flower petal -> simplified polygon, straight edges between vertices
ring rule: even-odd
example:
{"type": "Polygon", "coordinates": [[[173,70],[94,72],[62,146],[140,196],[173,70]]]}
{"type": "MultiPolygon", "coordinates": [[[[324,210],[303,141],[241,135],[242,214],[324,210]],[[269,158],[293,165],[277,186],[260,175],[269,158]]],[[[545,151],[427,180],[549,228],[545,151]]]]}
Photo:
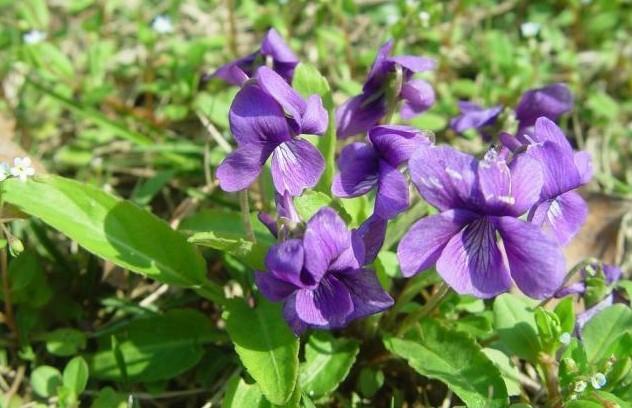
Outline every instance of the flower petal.
{"type": "Polygon", "coordinates": [[[564,152],[572,152],[572,147],[570,143],[563,132],[556,123],[545,117],[541,117],[536,120],[532,137],[536,142],[541,143],[548,141],[558,145],[564,152]]]}
{"type": "Polygon", "coordinates": [[[386,115],[386,107],[384,95],[375,98],[370,94],[360,94],[349,99],[336,109],[336,128],[338,138],[344,138],[361,133],[363,133],[378,123],[386,115]]]}
{"type": "Polygon", "coordinates": [[[387,224],[387,220],[384,219],[373,214],[368,218],[356,229],[352,231],[353,240],[359,240],[363,243],[365,256],[363,260],[359,260],[361,265],[367,265],[372,263],[376,258],[383,245],[385,237],[387,224]]]}
{"type": "Polygon", "coordinates": [[[573,108],[573,97],[570,91],[566,85],[561,83],[557,83],[545,87],[531,90],[524,93],[521,98],[516,109],[516,116],[520,123],[521,127],[532,126],[539,117],[544,116],[552,120],[556,120],[562,114],[569,111],[573,108]]]}
{"type": "Polygon", "coordinates": [[[391,39],[381,46],[377,53],[374,61],[363,88],[364,91],[371,93],[376,91],[382,87],[382,83],[386,76],[393,66],[394,63],[390,60],[389,55],[390,55],[394,44],[391,39]]]}
{"type": "Polygon", "coordinates": [[[301,120],[301,133],[306,134],[323,135],[327,129],[328,125],[328,113],[324,107],[320,95],[312,95],[307,99],[306,108],[301,120]]]}
{"type": "Polygon", "coordinates": [[[538,226],[512,217],[499,217],[494,220],[502,239],[511,275],[513,279],[522,292],[531,297],[540,299],[552,296],[560,287],[565,275],[565,260],[560,248],[555,240],[546,236],[538,226]]]}
{"type": "Polygon", "coordinates": [[[389,60],[413,72],[420,72],[427,71],[435,69],[437,64],[435,59],[430,58],[426,57],[404,55],[402,56],[398,56],[390,57],[389,60]]]}
{"type": "Polygon", "coordinates": [[[350,294],[353,304],[353,311],[347,318],[347,322],[381,312],[391,307],[394,302],[392,298],[383,288],[379,282],[374,271],[366,269],[357,269],[339,276],[339,278],[346,287],[350,294]]]}
{"type": "Polygon", "coordinates": [[[555,238],[560,245],[566,245],[579,231],[586,220],[588,211],[587,204],[579,194],[574,191],[570,191],[555,198],[540,203],[532,209],[529,215],[529,220],[534,224],[539,226],[549,235],[555,238]]]}
{"type": "Polygon", "coordinates": [[[229,115],[229,119],[231,132],[239,144],[269,142],[281,142],[290,138],[290,133],[285,115],[279,104],[269,95],[260,88],[254,84],[250,83],[245,85],[236,95],[230,108],[229,115]]]}
{"type": "Polygon", "coordinates": [[[544,175],[541,167],[539,163],[527,155],[520,154],[514,156],[509,166],[511,174],[511,196],[515,199],[512,209],[512,215],[519,216],[523,214],[538,201],[543,184],[544,175]]]}
{"type": "Polygon", "coordinates": [[[300,336],[304,331],[308,329],[308,325],[301,320],[298,316],[296,309],[296,300],[297,294],[296,292],[290,295],[284,304],[283,309],[283,314],[284,318],[296,336],[300,336]]]}
{"type": "Polygon", "coordinates": [[[382,125],[371,128],[368,133],[368,136],[375,149],[384,160],[391,164],[391,166],[396,167],[403,163],[408,161],[414,152],[422,145],[430,145],[431,141],[427,134],[413,127],[398,125],[382,125]]]}
{"type": "Polygon", "coordinates": [[[409,162],[409,166],[412,179],[424,199],[441,211],[456,208],[476,208],[476,201],[480,198],[476,178],[477,160],[472,156],[458,151],[448,146],[422,146],[414,153],[409,162]]]}
{"type": "Polygon", "coordinates": [[[262,167],[274,148],[274,144],[247,144],[240,146],[226,157],[216,170],[216,176],[219,181],[219,184],[223,191],[232,192],[239,191],[244,189],[251,185],[256,179],[261,171],[262,167]]]}
{"type": "Polygon", "coordinates": [[[328,207],[319,210],[307,223],[303,241],[303,245],[305,253],[305,267],[312,275],[316,282],[320,281],[329,268],[331,263],[335,261],[343,252],[352,246],[351,238],[351,234],[344,222],[334,210],[328,207]]]}
{"type": "Polygon", "coordinates": [[[228,63],[218,68],[211,76],[213,77],[217,77],[230,84],[236,86],[240,86],[249,79],[249,75],[244,69],[245,66],[251,65],[254,61],[254,53],[253,55],[228,63]]]}
{"type": "Polygon", "coordinates": [[[492,221],[488,218],[480,218],[473,221],[451,238],[443,250],[437,261],[436,268],[440,276],[457,292],[461,294],[468,294],[483,298],[488,298],[509,290],[511,286],[511,280],[501,252],[496,241],[496,229],[492,221]]]}
{"type": "Polygon", "coordinates": [[[469,129],[478,129],[493,124],[504,108],[501,106],[496,106],[489,108],[484,108],[473,103],[464,101],[460,101],[459,106],[461,113],[450,121],[450,126],[456,133],[462,133],[469,129]]]}
{"type": "Polygon", "coordinates": [[[332,186],[332,193],[337,196],[346,198],[355,197],[365,194],[377,185],[379,161],[376,153],[372,146],[365,143],[355,142],[344,147],[338,160],[338,166],[340,171],[335,177],[332,186]]]}
{"type": "Polygon", "coordinates": [[[300,95],[279,75],[273,70],[265,66],[257,68],[255,75],[258,85],[268,94],[277,101],[290,116],[297,121],[299,121],[306,109],[306,103],[300,95]]]}
{"type": "Polygon", "coordinates": [[[348,288],[333,275],[329,275],[322,280],[317,288],[313,290],[304,289],[297,292],[295,305],[298,318],[309,325],[324,328],[336,328],[344,326],[347,322],[347,318],[353,311],[354,306],[348,288]]]}
{"type": "Polygon", "coordinates": [[[257,272],[255,274],[255,282],[260,292],[268,299],[274,302],[284,300],[298,289],[297,287],[285,281],[275,278],[271,272],[257,272]]]}
{"type": "Polygon", "coordinates": [[[589,152],[583,151],[578,152],[574,153],[574,162],[577,169],[580,175],[580,181],[582,185],[589,183],[593,175],[592,158],[589,152]]]}
{"type": "Polygon", "coordinates": [[[574,156],[572,151],[566,151],[558,145],[549,141],[540,144],[528,146],[527,154],[540,163],[543,175],[543,185],[540,194],[540,199],[545,200],[553,198],[561,194],[574,189],[581,185],[581,177],[577,168],[574,162],[574,156]]]}
{"type": "Polygon", "coordinates": [[[403,100],[403,103],[400,112],[401,119],[407,120],[411,119],[429,109],[435,103],[435,93],[433,87],[426,81],[419,79],[413,79],[405,82],[402,86],[400,95],[403,100]]]}
{"type": "Polygon", "coordinates": [[[321,154],[312,144],[305,140],[298,139],[294,139],[283,143],[276,147],[272,154],[272,162],[271,167],[273,182],[276,190],[281,194],[287,191],[294,196],[300,195],[304,189],[314,187],[317,183],[325,167],[324,160],[321,154]]]}
{"type": "Polygon", "coordinates": [[[291,239],[272,246],[269,250],[265,259],[265,265],[268,273],[270,273],[276,278],[300,288],[311,287],[316,283],[308,276],[301,276],[304,263],[304,252],[301,240],[297,239],[291,239]]]}
{"type": "Polygon", "coordinates": [[[262,40],[261,49],[261,53],[264,55],[269,55],[276,61],[287,63],[291,63],[298,64],[299,60],[292,50],[289,48],[280,35],[274,28],[270,28],[262,40]]]}
{"type": "Polygon", "coordinates": [[[404,175],[396,168],[384,161],[380,159],[379,170],[378,186],[375,203],[375,214],[380,217],[386,219],[394,218],[398,214],[407,209],[409,205],[409,190],[408,181],[404,175]]]}
{"type": "Polygon", "coordinates": [[[437,214],[423,218],[415,223],[402,238],[397,249],[398,258],[403,276],[408,277],[412,276],[431,267],[437,260],[448,241],[466,225],[477,217],[475,214],[462,210],[450,210],[437,214]]]}

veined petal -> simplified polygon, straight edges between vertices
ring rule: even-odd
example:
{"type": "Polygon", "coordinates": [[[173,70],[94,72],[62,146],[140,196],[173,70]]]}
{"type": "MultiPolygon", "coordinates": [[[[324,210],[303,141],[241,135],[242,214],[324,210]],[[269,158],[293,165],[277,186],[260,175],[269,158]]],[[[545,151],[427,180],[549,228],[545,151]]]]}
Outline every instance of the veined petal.
{"type": "Polygon", "coordinates": [[[419,79],[413,79],[403,83],[400,95],[403,100],[403,103],[400,112],[401,119],[407,120],[411,119],[429,109],[435,103],[435,93],[433,87],[426,81],[419,79]]]}
{"type": "Polygon", "coordinates": [[[569,154],[573,149],[565,135],[556,123],[546,117],[541,117],[536,120],[533,134],[533,138],[536,142],[543,143],[549,141],[559,146],[565,153],[569,154]]]}
{"type": "Polygon", "coordinates": [[[303,289],[298,291],[296,295],[295,305],[298,318],[309,325],[324,328],[336,328],[344,326],[347,322],[347,318],[353,311],[354,306],[348,289],[339,279],[332,275],[327,275],[320,283],[317,288],[313,290],[303,289]]]}
{"type": "Polygon", "coordinates": [[[368,136],[375,149],[383,159],[387,161],[391,166],[396,167],[403,163],[408,161],[414,152],[422,145],[430,145],[431,141],[427,134],[415,128],[409,126],[395,125],[382,125],[371,128],[368,133],[368,136]]]}
{"type": "Polygon", "coordinates": [[[284,281],[293,285],[298,288],[311,287],[316,283],[308,276],[301,275],[304,263],[304,252],[301,240],[297,239],[291,239],[272,246],[268,252],[265,261],[265,265],[268,272],[273,275],[276,279],[284,281]]]}
{"type": "Polygon", "coordinates": [[[285,302],[283,308],[283,314],[284,318],[296,336],[300,336],[308,327],[308,325],[300,319],[297,313],[296,306],[296,302],[297,292],[295,292],[289,296],[285,302]]]}
{"type": "Polygon", "coordinates": [[[351,234],[344,222],[334,210],[328,207],[320,209],[308,222],[303,240],[303,245],[305,253],[305,267],[313,277],[316,282],[320,281],[327,271],[332,263],[348,249],[352,247],[351,234]]]}
{"type": "Polygon", "coordinates": [[[527,150],[527,154],[534,159],[538,161],[541,166],[543,175],[543,184],[540,195],[540,200],[545,200],[553,198],[561,194],[574,189],[581,185],[581,177],[574,162],[574,156],[572,151],[567,151],[550,141],[547,141],[543,143],[529,146],[527,150]]]}
{"type": "Polygon", "coordinates": [[[338,138],[344,138],[361,133],[365,132],[376,124],[383,118],[386,113],[386,107],[384,95],[376,97],[372,94],[360,94],[349,99],[336,109],[336,128],[338,138]]]}
{"type": "Polygon", "coordinates": [[[552,296],[560,287],[566,274],[564,257],[560,248],[555,240],[545,235],[543,231],[536,225],[511,217],[496,217],[494,222],[498,229],[503,242],[504,249],[506,254],[511,276],[521,291],[530,297],[540,299],[552,296]]]}
{"type": "Polygon", "coordinates": [[[437,260],[436,268],[440,276],[457,292],[461,294],[468,294],[483,298],[489,298],[509,290],[511,286],[510,275],[496,240],[496,228],[489,218],[485,217],[474,220],[450,239],[437,260]]]}
{"type": "Polygon", "coordinates": [[[261,171],[262,167],[274,148],[274,144],[244,144],[228,155],[218,167],[216,171],[216,176],[219,181],[219,184],[223,191],[232,192],[239,191],[244,189],[251,185],[256,179],[261,171]]]}
{"type": "Polygon", "coordinates": [[[328,125],[328,113],[324,107],[320,95],[311,95],[307,100],[306,109],[301,119],[301,133],[306,134],[323,135],[327,129],[328,125]]]}
{"type": "Polygon", "coordinates": [[[554,198],[540,203],[532,209],[529,215],[529,219],[532,223],[541,227],[546,233],[555,238],[560,245],[566,245],[579,231],[586,220],[588,211],[587,204],[579,194],[574,191],[569,191],[554,198]]]}
{"type": "Polygon", "coordinates": [[[557,83],[545,87],[531,90],[524,93],[521,98],[516,109],[516,116],[520,123],[521,127],[532,126],[539,117],[544,116],[552,120],[556,120],[562,114],[572,110],[573,106],[573,97],[570,91],[566,85],[561,83],[557,83]]]}
{"type": "Polygon", "coordinates": [[[276,190],[281,194],[287,191],[294,196],[300,195],[304,189],[314,187],[317,183],[324,169],[324,160],[321,154],[312,144],[305,140],[297,139],[293,139],[277,146],[272,153],[272,163],[271,167],[273,182],[276,190]]]}
{"type": "Polygon", "coordinates": [[[335,177],[332,186],[332,191],[334,195],[345,198],[356,197],[365,194],[377,185],[379,162],[378,157],[373,147],[365,143],[355,142],[344,147],[338,160],[338,166],[340,171],[335,177]]]}
{"type": "Polygon", "coordinates": [[[229,121],[232,134],[240,145],[250,143],[274,142],[278,143],[290,139],[290,132],[288,127],[287,120],[281,107],[273,98],[252,82],[244,86],[236,95],[232,103],[229,113],[229,121]]]}
{"type": "Polygon", "coordinates": [[[373,214],[362,223],[357,229],[352,231],[353,240],[359,240],[362,242],[364,249],[364,259],[360,261],[360,265],[366,265],[371,264],[376,258],[383,245],[385,237],[387,224],[387,220],[384,219],[373,214]]]}
{"type": "Polygon", "coordinates": [[[498,116],[503,110],[503,106],[496,106],[489,108],[484,108],[472,103],[464,101],[460,101],[459,106],[461,113],[450,121],[450,126],[455,132],[462,133],[469,129],[478,129],[493,124],[496,120],[498,116]]]}
{"type": "Polygon", "coordinates": [[[408,181],[404,175],[396,168],[384,161],[380,159],[379,170],[378,186],[375,203],[375,214],[385,219],[389,219],[393,218],[398,214],[407,209],[409,205],[409,190],[408,181]]]}
{"type": "Polygon", "coordinates": [[[408,163],[412,179],[420,193],[430,204],[442,211],[455,208],[475,208],[479,205],[480,193],[476,180],[477,160],[472,156],[458,151],[448,146],[421,146],[413,155],[408,163]]]}
{"type": "Polygon", "coordinates": [[[274,302],[284,300],[297,290],[298,288],[290,283],[276,278],[271,272],[261,272],[257,271],[255,274],[255,282],[259,290],[265,297],[274,302]]]}
{"type": "Polygon", "coordinates": [[[509,166],[511,177],[512,188],[511,195],[515,200],[512,209],[511,215],[519,216],[525,213],[531,206],[538,201],[544,180],[543,172],[539,163],[527,155],[519,154],[514,156],[509,166]]]}
{"type": "Polygon", "coordinates": [[[437,260],[450,239],[458,233],[467,224],[474,220],[478,215],[464,210],[449,210],[438,214],[425,217],[415,223],[403,237],[400,242],[397,251],[399,262],[403,276],[408,277],[412,276],[431,267],[437,260]]]}
{"type": "Polygon", "coordinates": [[[283,110],[289,114],[294,120],[299,121],[306,109],[306,103],[300,95],[279,75],[273,70],[265,66],[261,66],[255,73],[255,77],[259,86],[268,94],[282,106],[283,110]]]}
{"type": "Polygon", "coordinates": [[[391,296],[383,289],[376,276],[374,271],[366,269],[357,269],[338,276],[338,277],[345,286],[350,294],[353,305],[353,311],[347,318],[347,323],[353,320],[375,314],[383,311],[391,307],[394,302],[391,296]]]}

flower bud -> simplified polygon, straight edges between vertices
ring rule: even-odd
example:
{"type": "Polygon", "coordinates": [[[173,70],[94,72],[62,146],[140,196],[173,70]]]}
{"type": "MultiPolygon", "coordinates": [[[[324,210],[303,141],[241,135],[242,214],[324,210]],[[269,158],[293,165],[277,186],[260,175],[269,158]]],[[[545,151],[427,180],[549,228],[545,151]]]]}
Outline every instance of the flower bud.
{"type": "Polygon", "coordinates": [[[12,256],[16,257],[21,254],[24,250],[24,246],[21,240],[17,238],[13,237],[9,237],[9,250],[12,256]]]}

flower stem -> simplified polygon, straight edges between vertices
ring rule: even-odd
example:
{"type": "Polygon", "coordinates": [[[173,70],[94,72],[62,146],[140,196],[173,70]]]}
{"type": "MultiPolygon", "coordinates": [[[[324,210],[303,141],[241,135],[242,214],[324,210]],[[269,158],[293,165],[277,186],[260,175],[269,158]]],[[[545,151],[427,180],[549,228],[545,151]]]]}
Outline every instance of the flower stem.
{"type": "Polygon", "coordinates": [[[555,358],[548,354],[540,353],[538,357],[538,363],[542,370],[547,392],[549,404],[550,407],[558,408],[562,407],[562,401],[557,372],[557,366],[555,358]]]}
{"type": "Polygon", "coordinates": [[[401,91],[403,83],[403,69],[399,64],[395,64],[395,73],[394,86],[387,95],[387,113],[384,119],[384,124],[388,124],[391,123],[393,116],[399,105],[399,98],[401,91]]]}
{"type": "Polygon", "coordinates": [[[249,190],[245,189],[239,192],[240,204],[242,220],[246,234],[247,239],[252,242],[256,242],[254,232],[251,221],[250,214],[248,195],[248,191],[249,190]]]}
{"type": "MultiPolygon", "coordinates": [[[[559,289],[563,288],[570,280],[571,278],[583,268],[591,264],[595,263],[597,264],[601,262],[597,259],[591,257],[581,262],[576,265],[568,272],[560,286],[559,289]]],[[[540,301],[542,302],[538,304],[538,307],[544,307],[555,297],[553,296],[540,301]]]]}
{"type": "Polygon", "coordinates": [[[438,288],[423,306],[407,316],[397,330],[397,335],[400,336],[404,334],[421,319],[430,314],[448,294],[450,290],[446,283],[442,282],[438,288]]]}

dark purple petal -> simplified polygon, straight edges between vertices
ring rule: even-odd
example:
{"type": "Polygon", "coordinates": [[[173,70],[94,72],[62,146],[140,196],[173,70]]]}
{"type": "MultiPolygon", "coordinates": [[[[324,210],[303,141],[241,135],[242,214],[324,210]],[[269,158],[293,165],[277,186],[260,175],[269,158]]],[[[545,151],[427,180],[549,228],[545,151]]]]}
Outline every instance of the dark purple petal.
{"type": "Polygon", "coordinates": [[[559,126],[549,119],[545,117],[541,117],[536,120],[532,137],[534,141],[540,143],[551,142],[559,146],[564,151],[568,153],[572,151],[572,146],[559,126]]]}
{"type": "Polygon", "coordinates": [[[589,152],[583,151],[578,152],[574,153],[574,162],[580,176],[580,183],[583,185],[589,183],[593,175],[592,158],[589,152]]]}
{"type": "Polygon", "coordinates": [[[436,69],[436,61],[433,59],[428,57],[412,56],[405,55],[403,56],[398,56],[390,57],[389,60],[413,72],[420,72],[432,70],[436,69]]]}
{"type": "Polygon", "coordinates": [[[608,284],[612,284],[618,281],[622,276],[622,272],[621,268],[617,267],[618,266],[605,264],[603,266],[603,272],[605,277],[608,284]]]}
{"type": "Polygon", "coordinates": [[[421,146],[413,155],[409,162],[410,173],[413,181],[424,199],[441,211],[454,208],[476,208],[479,195],[476,177],[477,161],[473,156],[460,152],[448,146],[421,146]]]}
{"type": "Polygon", "coordinates": [[[283,110],[289,114],[295,121],[300,121],[306,109],[307,105],[305,101],[286,81],[273,70],[265,66],[261,66],[255,73],[255,77],[259,86],[282,106],[283,110]]]}
{"type": "Polygon", "coordinates": [[[501,252],[496,241],[496,229],[492,221],[487,218],[480,218],[471,222],[449,240],[438,259],[436,265],[437,272],[458,294],[467,294],[483,298],[489,298],[509,290],[511,286],[511,280],[501,252]]]}
{"type": "Polygon", "coordinates": [[[293,223],[300,223],[301,219],[297,212],[293,201],[293,197],[287,191],[283,194],[275,193],[275,203],[277,211],[279,218],[284,218],[288,220],[293,223]]]}
{"type": "Polygon", "coordinates": [[[576,282],[571,284],[556,291],[554,295],[555,298],[562,298],[571,295],[578,294],[582,294],[586,291],[586,286],[584,282],[576,282]]]}
{"type": "Polygon", "coordinates": [[[438,259],[443,249],[451,238],[457,234],[467,224],[473,221],[478,215],[464,210],[449,210],[438,214],[423,218],[415,223],[403,237],[400,242],[397,251],[399,261],[403,277],[408,277],[412,276],[431,267],[438,259]]]}
{"type": "Polygon", "coordinates": [[[577,193],[573,191],[569,191],[554,198],[540,203],[532,209],[529,215],[529,219],[532,223],[541,227],[546,233],[555,238],[560,245],[566,245],[579,231],[586,220],[588,211],[587,205],[584,199],[577,193]]]}
{"type": "Polygon", "coordinates": [[[278,279],[270,272],[257,272],[255,274],[255,282],[260,292],[268,299],[274,302],[284,300],[298,289],[296,286],[283,280],[278,279]]]}
{"type": "Polygon", "coordinates": [[[351,296],[353,304],[353,311],[347,318],[347,322],[381,312],[391,307],[394,302],[391,296],[383,289],[376,276],[374,271],[366,269],[357,269],[339,276],[339,278],[346,287],[351,296]]]}
{"type": "Polygon", "coordinates": [[[390,61],[389,55],[390,55],[394,44],[391,39],[381,46],[376,55],[376,57],[369,73],[363,89],[367,92],[372,93],[380,89],[382,86],[386,76],[393,67],[394,63],[390,61]]]}
{"type": "Polygon", "coordinates": [[[274,148],[274,144],[247,144],[240,146],[226,157],[216,170],[216,176],[219,181],[219,184],[223,191],[232,192],[239,191],[244,189],[251,185],[256,179],[261,171],[262,167],[274,148]]]}
{"type": "Polygon", "coordinates": [[[276,220],[274,217],[267,213],[263,212],[259,212],[257,215],[258,219],[268,230],[276,239],[278,236],[278,230],[276,220]]]}
{"type": "Polygon", "coordinates": [[[409,204],[409,190],[408,181],[404,175],[399,170],[388,163],[381,160],[379,166],[378,188],[375,203],[375,214],[380,217],[387,219],[393,218],[400,213],[408,208],[409,204]]]}
{"type": "Polygon", "coordinates": [[[540,195],[540,200],[545,200],[553,198],[561,194],[574,189],[581,185],[581,177],[574,162],[574,156],[572,152],[567,151],[554,143],[547,141],[542,144],[532,145],[528,147],[527,154],[539,162],[543,172],[543,184],[540,195]]]}
{"type": "Polygon", "coordinates": [[[324,107],[320,95],[312,95],[307,99],[306,108],[301,120],[301,133],[306,134],[322,135],[327,130],[328,124],[328,113],[324,107]]]}
{"type": "Polygon", "coordinates": [[[313,290],[305,289],[299,290],[296,295],[295,304],[296,312],[299,319],[309,325],[324,328],[337,328],[346,325],[348,316],[352,313],[354,307],[349,290],[339,279],[332,275],[327,275],[320,283],[317,288],[313,290]]]}
{"type": "Polygon", "coordinates": [[[523,145],[517,138],[510,134],[506,132],[502,132],[499,137],[499,139],[503,146],[510,150],[512,152],[516,153],[520,149],[524,146],[523,145]]]}
{"type": "Polygon", "coordinates": [[[296,309],[296,299],[297,293],[295,292],[288,298],[284,304],[283,310],[283,314],[284,318],[296,336],[300,336],[309,326],[301,320],[298,316],[296,309]]]}
{"type": "Polygon", "coordinates": [[[576,332],[580,338],[584,327],[587,322],[600,312],[609,307],[612,306],[614,298],[612,294],[610,294],[602,300],[590,308],[583,312],[578,314],[576,320],[576,332]]]}
{"type": "Polygon", "coordinates": [[[469,129],[478,129],[493,124],[504,108],[501,106],[497,106],[489,108],[484,108],[472,103],[464,101],[458,103],[461,113],[461,114],[450,121],[450,126],[455,132],[462,133],[469,129]]]}
{"type": "Polygon", "coordinates": [[[373,214],[362,223],[357,229],[352,231],[353,240],[359,240],[363,243],[365,255],[363,260],[359,260],[361,265],[368,265],[374,261],[383,245],[385,237],[387,224],[387,220],[384,219],[373,214]]]}
{"type": "Polygon", "coordinates": [[[305,267],[313,277],[316,282],[319,282],[329,268],[331,263],[341,256],[343,252],[352,247],[351,238],[351,234],[344,222],[333,209],[326,207],[321,209],[308,221],[303,240],[303,245],[305,252],[305,267]]]}
{"type": "Polygon", "coordinates": [[[314,187],[317,183],[325,167],[324,160],[321,154],[312,144],[305,140],[295,139],[283,143],[276,147],[272,154],[271,169],[274,187],[281,194],[287,191],[293,196],[300,195],[304,189],[314,187]]]}
{"type": "Polygon", "coordinates": [[[523,214],[538,201],[544,180],[543,172],[541,166],[537,161],[526,155],[515,155],[509,165],[511,176],[512,189],[511,194],[515,201],[512,207],[512,215],[518,216],[523,214]]]}
{"type": "Polygon", "coordinates": [[[572,110],[573,106],[573,97],[570,91],[566,85],[560,83],[556,83],[545,87],[527,91],[522,96],[516,109],[516,116],[522,126],[532,126],[538,117],[545,116],[552,120],[556,120],[562,114],[572,110]]]}
{"type": "Polygon", "coordinates": [[[373,147],[365,143],[356,142],[346,146],[343,149],[338,160],[339,173],[335,177],[332,186],[332,192],[335,196],[347,198],[359,196],[365,194],[377,185],[379,161],[376,153],[373,147]]]}
{"type": "Polygon", "coordinates": [[[538,226],[512,217],[499,217],[494,220],[502,239],[511,275],[520,290],[530,297],[540,299],[552,296],[560,287],[565,275],[565,262],[563,254],[556,241],[546,236],[538,226]]]}
{"type": "Polygon", "coordinates": [[[287,45],[277,31],[272,27],[263,38],[260,51],[262,55],[271,56],[275,62],[289,63],[292,64],[297,65],[299,61],[297,57],[291,49],[287,45]]]}
{"type": "Polygon", "coordinates": [[[414,79],[405,82],[402,86],[400,97],[402,98],[403,102],[400,112],[401,119],[408,120],[428,110],[435,103],[435,93],[433,87],[426,81],[419,79],[414,79]]]}
{"type": "Polygon", "coordinates": [[[314,286],[315,282],[309,278],[301,275],[304,263],[304,252],[302,242],[298,239],[291,239],[272,246],[269,250],[265,259],[265,265],[268,273],[270,273],[276,278],[292,284],[296,287],[301,288],[314,286]]]}
{"type": "Polygon", "coordinates": [[[375,98],[372,95],[360,94],[349,99],[336,109],[336,126],[338,138],[344,138],[365,132],[379,122],[386,115],[386,106],[384,96],[375,98]]]}
{"type": "Polygon", "coordinates": [[[393,166],[396,167],[403,163],[408,161],[413,153],[421,146],[431,144],[429,137],[424,133],[417,129],[409,126],[395,125],[382,125],[371,128],[368,133],[369,138],[375,149],[381,157],[393,166]]]}
{"type": "Polygon", "coordinates": [[[287,120],[281,107],[273,98],[256,85],[251,83],[243,87],[236,95],[232,103],[229,113],[230,130],[239,144],[269,142],[279,143],[290,138],[290,132],[288,127],[287,120]]]}
{"type": "Polygon", "coordinates": [[[255,59],[250,56],[245,58],[231,62],[222,66],[215,71],[212,75],[213,77],[217,77],[232,85],[236,86],[240,86],[244,84],[249,78],[249,74],[243,70],[242,65],[249,65],[253,63],[255,59]]]}

